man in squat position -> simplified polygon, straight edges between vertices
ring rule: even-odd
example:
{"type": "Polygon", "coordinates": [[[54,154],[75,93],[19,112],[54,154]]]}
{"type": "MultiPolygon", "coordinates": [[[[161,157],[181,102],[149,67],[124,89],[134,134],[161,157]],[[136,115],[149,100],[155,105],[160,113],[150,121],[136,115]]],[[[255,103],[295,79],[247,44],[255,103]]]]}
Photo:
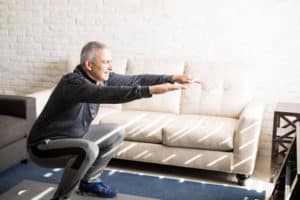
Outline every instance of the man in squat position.
{"type": "Polygon", "coordinates": [[[123,140],[125,132],[121,129],[110,136],[106,135],[118,127],[116,124],[102,124],[90,126],[98,111],[99,104],[104,103],[122,103],[131,101],[136,99],[150,97],[155,94],[162,94],[170,91],[184,89],[182,84],[194,81],[188,75],[121,75],[112,72],[112,60],[110,51],[104,44],[97,42],[89,42],[83,48],[81,52],[81,59],[80,63],[73,72],[63,76],[55,88],[42,112],[34,124],[29,135],[27,146],[31,160],[41,166],[52,168],[64,168],[64,172],[57,189],[52,200],[68,199],[79,182],[79,192],[108,198],[116,196],[118,190],[103,183],[99,178],[102,172],[123,140]],[[102,142],[98,144],[94,142],[105,136],[109,136],[102,142]],[[181,84],[172,84],[176,82],[181,84]]]}

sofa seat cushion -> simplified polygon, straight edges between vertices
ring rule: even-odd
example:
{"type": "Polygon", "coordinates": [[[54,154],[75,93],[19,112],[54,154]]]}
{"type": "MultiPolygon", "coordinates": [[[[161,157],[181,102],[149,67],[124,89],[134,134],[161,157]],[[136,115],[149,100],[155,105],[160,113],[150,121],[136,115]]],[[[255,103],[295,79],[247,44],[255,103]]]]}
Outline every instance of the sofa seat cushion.
{"type": "Polygon", "coordinates": [[[234,135],[238,120],[233,118],[229,118],[198,115],[180,115],[163,130],[163,144],[174,147],[185,147],[199,149],[203,149],[221,151],[233,151],[233,143],[234,135]]]}
{"type": "Polygon", "coordinates": [[[5,115],[0,115],[0,147],[2,147],[14,142],[20,139],[25,137],[27,128],[26,125],[26,120],[21,118],[5,115]]]}
{"type": "Polygon", "coordinates": [[[126,130],[125,140],[144,142],[155,143],[162,143],[162,129],[175,119],[175,115],[171,114],[155,112],[130,111],[129,111],[124,111],[120,112],[116,112],[105,116],[101,119],[101,123],[116,123],[124,125],[126,130]]]}

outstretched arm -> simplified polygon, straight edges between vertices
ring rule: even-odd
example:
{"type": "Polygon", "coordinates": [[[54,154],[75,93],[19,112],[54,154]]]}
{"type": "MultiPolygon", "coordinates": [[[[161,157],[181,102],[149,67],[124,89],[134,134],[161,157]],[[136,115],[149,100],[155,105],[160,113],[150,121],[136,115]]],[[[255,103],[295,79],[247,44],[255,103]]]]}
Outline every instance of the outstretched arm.
{"type": "Polygon", "coordinates": [[[177,90],[183,89],[187,88],[183,85],[177,84],[164,83],[166,84],[161,84],[157,85],[149,86],[149,90],[150,94],[161,94],[172,91],[177,90]]]}
{"type": "Polygon", "coordinates": [[[181,85],[177,85],[168,83],[155,85],[151,86],[139,86],[141,85],[133,86],[100,86],[91,83],[83,79],[76,77],[64,77],[62,81],[59,85],[62,89],[61,91],[63,96],[66,101],[71,102],[101,103],[123,103],[131,101],[137,99],[146,97],[150,97],[154,94],[160,94],[175,90],[184,89],[185,87],[181,85]]]}
{"type": "Polygon", "coordinates": [[[152,75],[148,74],[138,75],[123,75],[112,72],[108,81],[106,81],[106,85],[109,86],[138,86],[136,85],[148,86],[160,84],[165,83],[174,83],[176,82],[181,84],[192,83],[201,83],[201,81],[197,79],[195,79],[188,75],[152,75]]]}
{"type": "Polygon", "coordinates": [[[191,77],[193,76],[187,75],[172,75],[172,81],[175,82],[182,84],[192,83],[196,83],[200,84],[203,83],[200,79],[196,78],[191,77]]]}
{"type": "Polygon", "coordinates": [[[138,86],[136,85],[147,86],[154,85],[164,83],[173,83],[171,75],[154,75],[150,74],[134,75],[123,75],[112,72],[111,71],[109,78],[105,83],[105,85],[110,86],[138,86]]]}

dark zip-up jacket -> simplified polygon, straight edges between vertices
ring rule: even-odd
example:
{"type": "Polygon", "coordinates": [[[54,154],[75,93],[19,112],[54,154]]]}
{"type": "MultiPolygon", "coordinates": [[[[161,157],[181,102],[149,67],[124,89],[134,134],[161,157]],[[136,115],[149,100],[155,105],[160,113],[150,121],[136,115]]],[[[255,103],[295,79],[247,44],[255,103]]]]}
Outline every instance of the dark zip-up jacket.
{"type": "Polygon", "coordinates": [[[149,90],[149,86],[168,82],[173,83],[170,75],[122,75],[111,72],[108,80],[99,85],[86,74],[81,65],[78,65],[73,72],[63,76],[52,93],[46,105],[38,118],[35,122],[28,137],[28,145],[32,145],[46,139],[73,138],[81,138],[86,134],[92,121],[98,113],[99,104],[104,103],[123,103],[145,97],[151,97],[149,90]]]}

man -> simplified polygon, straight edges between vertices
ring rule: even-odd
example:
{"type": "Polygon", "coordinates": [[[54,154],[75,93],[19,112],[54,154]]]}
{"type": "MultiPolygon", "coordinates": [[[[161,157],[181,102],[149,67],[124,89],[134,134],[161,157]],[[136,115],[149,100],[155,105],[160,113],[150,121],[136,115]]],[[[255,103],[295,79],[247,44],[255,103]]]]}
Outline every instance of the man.
{"type": "Polygon", "coordinates": [[[116,124],[101,124],[90,127],[90,124],[97,114],[100,103],[122,103],[145,97],[150,97],[154,94],[160,94],[175,90],[184,89],[183,85],[171,83],[177,82],[180,83],[188,83],[194,80],[185,75],[121,75],[112,72],[112,60],[110,51],[105,45],[98,42],[90,42],[82,48],[80,65],[77,66],[73,73],[66,74],[61,79],[51,95],[45,107],[33,126],[29,135],[27,146],[30,158],[40,166],[53,168],[56,167],[64,168],[64,173],[52,200],[68,199],[74,188],[79,184],[79,192],[91,194],[102,197],[113,197],[117,195],[117,190],[103,183],[99,178],[102,172],[123,140],[124,136],[124,130],[117,131],[113,135],[107,135],[118,127],[116,124]],[[99,144],[94,143],[99,139],[108,136],[104,141],[99,144]]]}

